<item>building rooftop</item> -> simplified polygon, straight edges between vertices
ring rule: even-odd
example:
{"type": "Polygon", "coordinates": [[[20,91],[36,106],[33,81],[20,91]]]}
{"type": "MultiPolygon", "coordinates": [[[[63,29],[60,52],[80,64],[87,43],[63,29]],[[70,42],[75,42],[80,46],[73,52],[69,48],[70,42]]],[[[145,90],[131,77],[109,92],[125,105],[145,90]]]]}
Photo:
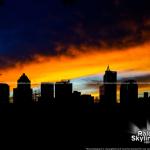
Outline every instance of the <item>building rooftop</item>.
{"type": "Polygon", "coordinates": [[[26,74],[24,72],[22,75],[18,80],[18,82],[28,82],[26,83],[30,82],[30,81],[26,74]]]}

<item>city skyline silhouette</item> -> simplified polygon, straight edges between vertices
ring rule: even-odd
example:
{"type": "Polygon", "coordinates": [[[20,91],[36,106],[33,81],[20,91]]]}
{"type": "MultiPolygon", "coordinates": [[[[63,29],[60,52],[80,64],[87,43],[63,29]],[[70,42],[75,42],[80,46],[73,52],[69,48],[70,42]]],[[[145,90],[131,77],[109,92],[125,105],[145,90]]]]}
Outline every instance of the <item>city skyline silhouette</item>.
{"type": "MultiPolygon", "coordinates": [[[[33,88],[31,88],[32,83],[25,73],[23,73],[17,82],[17,88],[13,88],[13,103],[24,101],[24,102],[29,101],[29,103],[33,102],[46,103],[50,103],[50,101],[54,101],[51,103],[55,103],[55,100],[60,99],[64,97],[64,99],[72,99],[75,92],[80,93],[81,98],[82,97],[91,97],[91,98],[94,104],[95,101],[93,100],[97,99],[98,104],[99,103],[107,103],[112,105],[118,103],[117,100],[117,91],[119,91],[119,97],[120,103],[124,103],[125,104],[134,102],[135,103],[142,98],[141,96],[139,97],[138,91],[138,87],[139,85],[137,81],[132,79],[133,80],[127,79],[118,83],[117,80],[117,71],[112,71],[109,66],[108,66],[103,77],[103,81],[99,86],[99,98],[94,98],[91,94],[82,94],[81,92],[73,90],[73,83],[70,82],[70,80],[62,80],[58,82],[42,82],[38,91],[33,91],[33,88]],[[117,87],[119,84],[119,88],[117,87]]],[[[2,98],[3,103],[9,103],[10,95],[9,85],[5,83],[0,83],[0,87],[1,89],[0,93],[2,98]]],[[[143,99],[149,99],[149,92],[144,90],[143,94],[143,99]]],[[[141,83],[139,84],[143,84],[145,83],[141,83]]]]}

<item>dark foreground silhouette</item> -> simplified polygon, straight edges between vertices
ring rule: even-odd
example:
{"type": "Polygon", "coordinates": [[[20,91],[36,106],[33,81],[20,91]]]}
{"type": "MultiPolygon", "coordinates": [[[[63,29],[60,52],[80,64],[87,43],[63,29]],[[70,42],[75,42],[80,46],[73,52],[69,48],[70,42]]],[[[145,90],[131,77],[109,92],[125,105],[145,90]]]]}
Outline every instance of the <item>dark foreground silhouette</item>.
{"type": "Polygon", "coordinates": [[[146,123],[150,118],[150,105],[138,105],[122,107],[121,105],[107,106],[100,104],[96,104],[92,106],[80,106],[75,105],[69,106],[61,104],[61,105],[36,104],[26,105],[20,105],[10,104],[8,105],[0,105],[1,131],[1,136],[5,135],[1,138],[5,141],[13,141],[12,143],[17,145],[20,144],[25,146],[31,143],[36,146],[40,145],[45,146],[69,146],[67,145],[78,146],[79,148],[96,147],[149,147],[150,145],[138,142],[131,142],[130,124],[134,124],[141,128],[146,128],[146,123]],[[56,145],[53,143],[57,143],[56,145]]]}

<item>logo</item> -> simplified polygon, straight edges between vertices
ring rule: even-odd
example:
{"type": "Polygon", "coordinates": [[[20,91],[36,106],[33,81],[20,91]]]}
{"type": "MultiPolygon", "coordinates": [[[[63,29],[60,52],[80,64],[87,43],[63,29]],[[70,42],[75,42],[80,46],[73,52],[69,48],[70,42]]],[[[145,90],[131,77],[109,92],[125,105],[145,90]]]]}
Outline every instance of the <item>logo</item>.
{"type": "Polygon", "coordinates": [[[147,124],[146,128],[141,129],[137,126],[133,124],[132,123],[130,133],[132,134],[131,137],[131,141],[135,142],[139,142],[147,144],[150,144],[150,124],[148,121],[147,124]]]}

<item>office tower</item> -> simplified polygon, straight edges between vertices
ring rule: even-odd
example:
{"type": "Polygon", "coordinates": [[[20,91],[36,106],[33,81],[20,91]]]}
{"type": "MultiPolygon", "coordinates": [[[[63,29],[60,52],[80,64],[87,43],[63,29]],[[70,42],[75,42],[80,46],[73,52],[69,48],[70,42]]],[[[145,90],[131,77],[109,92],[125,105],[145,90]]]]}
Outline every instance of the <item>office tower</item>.
{"type": "Polygon", "coordinates": [[[144,99],[147,100],[148,98],[148,92],[144,92],[144,99]]]}
{"type": "Polygon", "coordinates": [[[92,107],[94,104],[94,97],[93,96],[84,94],[85,95],[81,95],[81,105],[84,107],[92,107]]]}
{"type": "Polygon", "coordinates": [[[56,82],[55,87],[55,98],[60,98],[65,97],[66,98],[71,96],[72,94],[72,83],[69,83],[71,82],[67,80],[67,81],[56,82]]]}
{"type": "Polygon", "coordinates": [[[25,74],[24,72],[21,77],[18,79],[17,84],[17,88],[14,88],[13,93],[13,99],[14,103],[19,104],[31,104],[32,102],[32,94],[31,83],[29,79],[25,74]]]}
{"type": "Polygon", "coordinates": [[[81,92],[75,91],[72,93],[71,102],[72,100],[72,107],[77,108],[79,108],[79,106],[81,102],[81,92]]]}
{"type": "Polygon", "coordinates": [[[116,103],[117,87],[117,72],[115,71],[111,71],[108,65],[106,72],[105,70],[105,74],[103,78],[103,86],[101,86],[100,90],[102,95],[99,97],[102,98],[102,102],[105,104],[112,105],[116,103]]]}
{"type": "Polygon", "coordinates": [[[72,92],[72,83],[69,83],[71,82],[67,80],[67,81],[56,82],[55,85],[55,98],[57,102],[55,103],[64,104],[64,103],[69,104],[71,102],[72,92]]]}
{"type": "Polygon", "coordinates": [[[138,99],[138,86],[136,81],[134,80],[128,80],[126,81],[125,81],[121,84],[120,89],[120,103],[123,105],[136,104],[138,99]]]}
{"type": "Polygon", "coordinates": [[[4,83],[0,83],[0,104],[8,104],[9,102],[9,85],[4,83]]]}
{"type": "Polygon", "coordinates": [[[54,99],[54,84],[52,83],[41,83],[41,97],[39,99],[39,103],[48,104],[52,104],[54,99]]]}

